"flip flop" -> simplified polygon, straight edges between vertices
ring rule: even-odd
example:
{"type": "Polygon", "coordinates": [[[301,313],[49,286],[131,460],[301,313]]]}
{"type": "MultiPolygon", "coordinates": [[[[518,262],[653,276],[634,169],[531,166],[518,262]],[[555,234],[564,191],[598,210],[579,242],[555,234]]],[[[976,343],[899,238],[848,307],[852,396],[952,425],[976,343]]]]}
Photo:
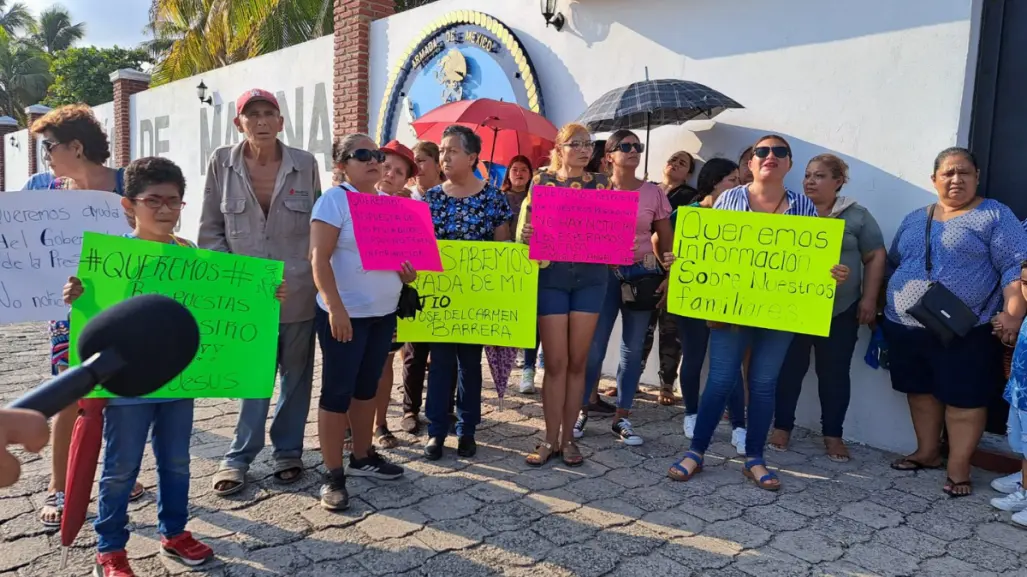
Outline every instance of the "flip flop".
{"type": "Polygon", "coordinates": [[[212,477],[212,489],[216,496],[225,497],[241,492],[245,486],[246,481],[244,472],[237,469],[221,469],[212,477]],[[219,489],[218,486],[223,483],[229,483],[227,487],[219,489]]]}
{"type": "Polygon", "coordinates": [[[136,501],[143,497],[146,493],[146,489],[140,483],[136,483],[132,492],[129,497],[129,501],[132,502],[136,501]]]}
{"type": "Polygon", "coordinates": [[[290,484],[299,480],[302,475],[304,468],[302,460],[297,458],[283,459],[276,462],[273,474],[277,481],[284,484],[290,484]]]}
{"type": "Polygon", "coordinates": [[[947,476],[946,482],[942,490],[951,498],[958,498],[967,497],[973,494],[972,485],[971,480],[956,482],[947,476]],[[956,493],[954,490],[959,487],[966,487],[970,488],[970,491],[965,493],[956,493]]]}
{"type": "Polygon", "coordinates": [[[943,464],[941,462],[937,465],[931,466],[910,458],[905,457],[891,463],[890,466],[893,470],[914,472],[921,470],[936,470],[942,468],[943,464]]]}
{"type": "Polygon", "coordinates": [[[51,528],[60,528],[63,514],[65,495],[61,490],[47,495],[45,499],[43,508],[40,512],[39,517],[41,523],[44,527],[51,528]],[[52,521],[45,519],[44,516],[49,510],[56,511],[56,519],[52,521]]]}

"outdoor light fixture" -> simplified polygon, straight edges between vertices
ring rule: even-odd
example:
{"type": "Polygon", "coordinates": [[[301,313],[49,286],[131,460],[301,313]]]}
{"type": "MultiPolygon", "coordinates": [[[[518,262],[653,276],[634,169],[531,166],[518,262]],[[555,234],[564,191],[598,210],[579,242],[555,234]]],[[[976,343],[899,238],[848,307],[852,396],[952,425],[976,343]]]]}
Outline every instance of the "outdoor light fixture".
{"type": "Polygon", "coordinates": [[[213,103],[213,98],[206,95],[208,88],[201,79],[200,84],[196,88],[197,94],[200,102],[210,105],[213,103]]]}
{"type": "Polygon", "coordinates": [[[565,18],[563,14],[556,11],[557,5],[557,0],[540,0],[542,14],[546,21],[546,25],[548,28],[551,24],[558,32],[562,29],[565,23],[565,18]]]}
{"type": "Polygon", "coordinates": [[[11,135],[9,141],[12,147],[13,147],[20,150],[20,142],[16,139],[14,135],[11,135]]]}

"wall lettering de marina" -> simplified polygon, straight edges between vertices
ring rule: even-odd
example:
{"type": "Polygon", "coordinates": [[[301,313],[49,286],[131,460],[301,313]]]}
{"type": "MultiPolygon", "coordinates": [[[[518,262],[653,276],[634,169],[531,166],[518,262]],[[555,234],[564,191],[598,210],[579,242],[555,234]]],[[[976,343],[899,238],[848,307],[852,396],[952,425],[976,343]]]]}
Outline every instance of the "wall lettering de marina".
{"type": "Polygon", "coordinates": [[[839,262],[844,224],[840,219],[803,217],[682,207],[678,211],[674,243],[675,260],[670,277],[667,309],[673,314],[719,322],[822,336],[829,333],[836,287],[829,270],[839,262]]]}
{"type": "MultiPolygon", "coordinates": [[[[71,315],[71,364],[77,364],[76,343],[79,333],[88,321],[102,311],[129,298],[144,294],[160,294],[176,300],[192,313],[199,327],[200,347],[194,360],[181,374],[149,396],[153,398],[269,398],[273,392],[280,306],[274,295],[283,273],[282,262],[128,238],[86,233],[77,275],[83,283],[84,293],[73,305],[71,315]]],[[[99,387],[92,397],[110,397],[110,393],[99,387]]]]}
{"type": "Polygon", "coordinates": [[[535,346],[536,339],[538,264],[528,258],[528,247],[521,244],[492,242],[450,241],[439,240],[439,245],[444,273],[419,272],[414,286],[418,291],[423,308],[414,319],[400,319],[398,323],[398,340],[404,342],[444,342],[530,348],[535,346]]]}
{"type": "Polygon", "coordinates": [[[78,267],[84,234],[88,231],[122,235],[130,231],[117,194],[99,191],[28,190],[0,193],[0,324],[61,319],[67,317],[67,307],[63,304],[62,289],[68,277],[74,275],[78,267]]]}

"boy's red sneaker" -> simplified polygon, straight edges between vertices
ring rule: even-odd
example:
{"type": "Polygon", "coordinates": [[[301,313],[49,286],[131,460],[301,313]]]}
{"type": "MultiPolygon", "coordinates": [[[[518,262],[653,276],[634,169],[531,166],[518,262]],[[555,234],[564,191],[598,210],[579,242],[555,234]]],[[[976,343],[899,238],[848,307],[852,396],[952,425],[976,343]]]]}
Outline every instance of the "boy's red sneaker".
{"type": "Polygon", "coordinates": [[[196,566],[204,563],[213,557],[213,552],[211,548],[193,538],[190,532],[186,531],[179,535],[170,539],[162,537],[162,553],[166,556],[175,559],[184,564],[190,566],[196,566]]]}
{"type": "Polygon", "coordinates": [[[102,554],[98,554],[96,558],[96,566],[93,573],[94,577],[137,577],[131,568],[127,556],[126,551],[120,551],[102,554]]]}

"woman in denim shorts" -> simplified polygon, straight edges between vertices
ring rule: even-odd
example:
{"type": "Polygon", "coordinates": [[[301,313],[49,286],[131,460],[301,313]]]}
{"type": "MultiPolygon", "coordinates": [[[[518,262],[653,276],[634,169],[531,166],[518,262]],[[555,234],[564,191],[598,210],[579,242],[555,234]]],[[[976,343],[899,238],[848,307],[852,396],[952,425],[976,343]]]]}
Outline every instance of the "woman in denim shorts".
{"type": "MultiPolygon", "coordinates": [[[[580,466],[584,460],[571,435],[584,392],[587,360],[607,287],[608,267],[601,264],[541,261],[539,265],[538,324],[546,366],[543,382],[543,407],[546,424],[546,438],[527,459],[528,465],[541,466],[554,456],[560,454],[568,466],[580,466]]],[[[591,189],[609,189],[607,176],[585,172],[593,147],[590,132],[581,124],[568,124],[559,131],[549,166],[534,177],[533,185],[591,189]]],[[[522,205],[518,238],[522,242],[529,243],[533,231],[530,222],[531,192],[522,205]]]]}

